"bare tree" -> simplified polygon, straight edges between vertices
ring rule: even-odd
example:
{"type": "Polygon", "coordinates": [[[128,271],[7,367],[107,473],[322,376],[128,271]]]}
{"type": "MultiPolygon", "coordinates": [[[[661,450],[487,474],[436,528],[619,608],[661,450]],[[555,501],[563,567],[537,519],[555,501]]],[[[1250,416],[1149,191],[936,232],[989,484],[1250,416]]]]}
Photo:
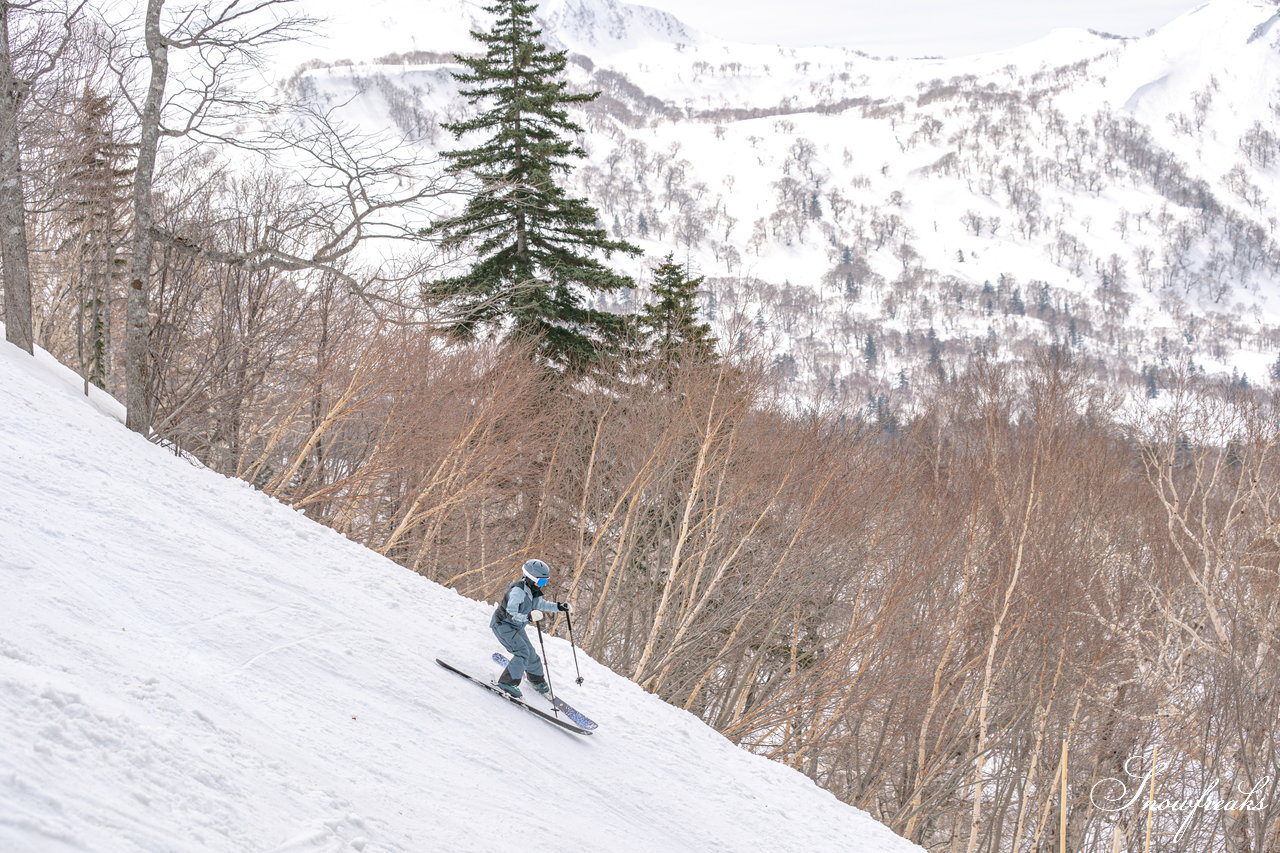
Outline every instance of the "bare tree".
{"type": "Polygon", "coordinates": [[[86,391],[90,383],[106,390],[112,372],[113,332],[113,304],[127,261],[121,254],[130,232],[128,218],[133,156],[132,146],[124,142],[115,122],[115,105],[111,97],[98,94],[88,84],[73,102],[74,113],[64,146],[71,150],[58,157],[58,191],[61,203],[59,255],[63,260],[76,311],[75,348],[86,391]]]}
{"type": "Polygon", "coordinates": [[[148,0],[143,16],[142,56],[126,57],[116,66],[124,84],[122,90],[139,117],[139,142],[133,186],[134,232],[129,283],[125,356],[127,426],[146,435],[151,429],[155,406],[148,338],[150,331],[150,297],[156,236],[154,229],[154,192],[161,138],[186,138],[196,141],[226,141],[219,134],[227,117],[252,111],[252,99],[235,89],[235,77],[264,47],[297,37],[309,27],[310,20],[290,13],[295,6],[292,0],[208,0],[178,10],[167,28],[164,19],[166,0],[148,0]],[[176,93],[165,97],[171,74],[171,50],[190,60],[176,93]],[[128,81],[139,61],[146,66],[146,81],[140,96],[135,98],[128,81]]]}
{"type": "Polygon", "coordinates": [[[253,268],[321,272],[342,282],[374,311],[396,320],[438,326],[451,320],[432,314],[432,306],[424,306],[419,297],[420,279],[452,259],[442,258],[421,235],[420,223],[433,217],[439,198],[463,190],[466,180],[442,174],[433,160],[404,153],[403,141],[378,134],[364,134],[339,122],[332,112],[298,106],[289,121],[266,130],[247,143],[274,165],[275,174],[293,174],[295,190],[291,201],[271,207],[266,214],[272,218],[258,242],[231,247],[162,228],[153,228],[158,238],[214,262],[253,268]],[[374,244],[381,257],[377,263],[360,263],[360,250],[374,244]]]}
{"type": "Polygon", "coordinates": [[[33,85],[55,68],[71,37],[72,27],[88,0],[76,6],[58,9],[39,0],[20,2],[0,0],[0,253],[3,265],[5,301],[6,339],[29,353],[33,352],[32,302],[20,129],[20,115],[33,85]]]}

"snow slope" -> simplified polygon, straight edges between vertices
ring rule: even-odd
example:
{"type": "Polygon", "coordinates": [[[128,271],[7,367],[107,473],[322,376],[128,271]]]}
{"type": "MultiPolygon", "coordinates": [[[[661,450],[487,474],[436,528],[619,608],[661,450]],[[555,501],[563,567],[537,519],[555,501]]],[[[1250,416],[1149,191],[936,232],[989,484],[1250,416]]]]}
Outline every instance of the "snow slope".
{"type": "Polygon", "coordinates": [[[0,342],[0,705],[0,850],[6,853],[248,851],[483,851],[511,844],[534,850],[615,851],[907,851],[920,849],[817,787],[799,773],[739,749],[703,724],[579,654],[586,683],[572,689],[568,643],[549,640],[552,673],[602,728],[589,738],[560,731],[434,665],[436,655],[483,672],[495,644],[487,628],[490,605],[467,600],[366,550],[237,481],[200,469],[124,430],[113,403],[81,396],[79,379],[42,355],[35,360],[0,342]]]}

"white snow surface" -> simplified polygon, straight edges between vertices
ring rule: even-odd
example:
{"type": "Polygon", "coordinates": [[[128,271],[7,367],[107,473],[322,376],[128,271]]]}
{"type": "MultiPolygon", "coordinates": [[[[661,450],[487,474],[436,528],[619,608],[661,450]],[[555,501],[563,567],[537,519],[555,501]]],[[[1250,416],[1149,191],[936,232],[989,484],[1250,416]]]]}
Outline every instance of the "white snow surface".
{"type": "Polygon", "coordinates": [[[124,429],[119,407],[106,398],[82,396],[79,378],[42,353],[35,359],[0,342],[0,755],[0,851],[14,853],[215,851],[293,853],[304,851],[485,851],[507,847],[552,851],[919,851],[859,810],[846,806],[796,771],[738,748],[694,718],[578,653],[586,683],[574,687],[569,643],[549,638],[547,655],[566,696],[601,724],[590,738],[564,732],[435,665],[437,655],[487,677],[497,645],[487,626],[491,606],[470,600],[408,571],[237,481],[203,470],[124,429]]]}

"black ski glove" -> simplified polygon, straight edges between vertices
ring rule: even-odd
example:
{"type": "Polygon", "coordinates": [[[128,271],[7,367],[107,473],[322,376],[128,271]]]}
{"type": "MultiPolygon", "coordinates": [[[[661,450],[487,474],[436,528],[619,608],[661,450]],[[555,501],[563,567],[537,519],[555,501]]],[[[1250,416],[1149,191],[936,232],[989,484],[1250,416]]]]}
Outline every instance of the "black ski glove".
{"type": "Polygon", "coordinates": [[[571,607],[569,603],[565,602],[559,602],[557,605],[558,610],[567,613],[571,611],[571,607]]]}

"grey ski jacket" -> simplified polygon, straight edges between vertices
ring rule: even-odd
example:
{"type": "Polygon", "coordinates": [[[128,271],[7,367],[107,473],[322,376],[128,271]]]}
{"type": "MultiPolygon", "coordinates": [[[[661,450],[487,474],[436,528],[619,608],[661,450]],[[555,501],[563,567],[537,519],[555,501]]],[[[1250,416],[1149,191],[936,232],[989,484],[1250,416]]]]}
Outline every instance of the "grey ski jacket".
{"type": "Polygon", "coordinates": [[[558,603],[544,599],[540,591],[531,592],[528,584],[522,579],[511,584],[503,600],[499,605],[497,615],[500,620],[505,619],[522,628],[528,624],[530,613],[535,609],[550,612],[558,612],[558,603]]]}

